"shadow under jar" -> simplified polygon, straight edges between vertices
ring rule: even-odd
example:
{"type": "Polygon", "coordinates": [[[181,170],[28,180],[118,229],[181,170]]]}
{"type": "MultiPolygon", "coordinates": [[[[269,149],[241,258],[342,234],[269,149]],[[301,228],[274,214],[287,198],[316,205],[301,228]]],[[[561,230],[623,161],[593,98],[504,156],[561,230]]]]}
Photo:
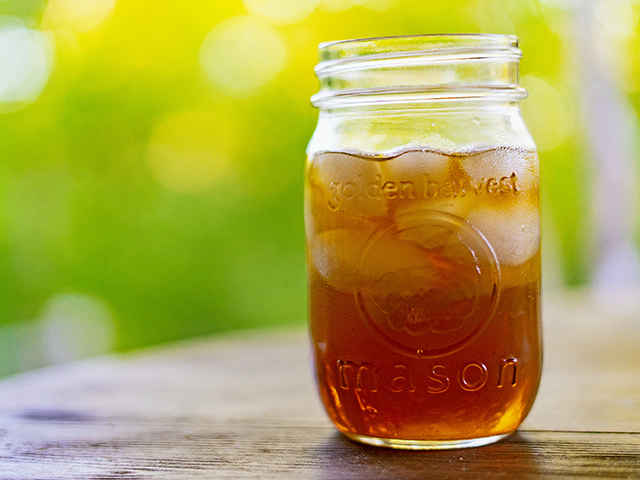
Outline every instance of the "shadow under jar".
{"type": "Polygon", "coordinates": [[[518,102],[527,94],[518,84],[518,63],[521,56],[516,37],[497,35],[427,35],[353,40],[322,44],[316,73],[322,88],[311,100],[320,111],[317,128],[309,145],[305,177],[305,217],[309,286],[309,317],[318,387],[327,413],[339,430],[352,439],[371,445],[410,449],[441,449],[476,446],[494,442],[516,430],[532,407],[541,373],[539,211],[539,169],[535,146],[521,118],[518,102]]]}

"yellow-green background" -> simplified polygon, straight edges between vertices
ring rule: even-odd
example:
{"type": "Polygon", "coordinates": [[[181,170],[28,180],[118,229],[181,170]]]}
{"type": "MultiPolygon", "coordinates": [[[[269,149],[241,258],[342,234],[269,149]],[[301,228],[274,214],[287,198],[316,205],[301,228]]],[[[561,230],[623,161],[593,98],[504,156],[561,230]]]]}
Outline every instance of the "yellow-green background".
{"type": "MultiPolygon", "coordinates": [[[[582,88],[572,2],[448,0],[322,0],[304,10],[302,0],[117,0],[111,9],[108,0],[5,0],[0,2],[0,25],[19,25],[43,32],[49,43],[51,74],[37,99],[3,104],[0,115],[0,342],[3,346],[1,374],[38,365],[23,359],[24,345],[37,337],[14,333],[24,325],[35,325],[51,312],[51,302],[61,298],[81,298],[79,305],[100,310],[114,329],[106,348],[125,349],[236,328],[305,323],[306,287],[301,199],[304,152],[318,115],[308,101],[317,88],[313,70],[320,41],[383,35],[460,32],[486,32],[518,34],[522,50],[521,77],[531,96],[523,102],[524,116],[541,151],[547,261],[558,282],[571,288],[588,283],[592,270],[594,236],[590,202],[592,168],[586,160],[580,103],[582,88]],[[14,336],[1,343],[7,331],[14,336]]],[[[603,40],[617,53],[604,68],[614,84],[640,109],[638,4],[621,2],[632,23],[603,40]]]]}

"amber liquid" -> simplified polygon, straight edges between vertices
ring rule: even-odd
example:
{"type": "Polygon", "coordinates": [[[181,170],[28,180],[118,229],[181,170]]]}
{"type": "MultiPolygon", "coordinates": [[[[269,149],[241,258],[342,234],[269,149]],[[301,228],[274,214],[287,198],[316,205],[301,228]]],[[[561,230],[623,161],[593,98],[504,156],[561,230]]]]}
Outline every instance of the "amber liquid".
{"type": "Polygon", "coordinates": [[[355,153],[325,152],[312,157],[307,165],[305,206],[309,276],[309,315],[320,394],[328,414],[339,429],[349,435],[423,442],[446,442],[508,434],[521,424],[531,407],[538,388],[541,366],[539,293],[540,285],[538,166],[536,154],[507,146],[465,152],[403,151],[387,156],[367,156],[355,153]]]}

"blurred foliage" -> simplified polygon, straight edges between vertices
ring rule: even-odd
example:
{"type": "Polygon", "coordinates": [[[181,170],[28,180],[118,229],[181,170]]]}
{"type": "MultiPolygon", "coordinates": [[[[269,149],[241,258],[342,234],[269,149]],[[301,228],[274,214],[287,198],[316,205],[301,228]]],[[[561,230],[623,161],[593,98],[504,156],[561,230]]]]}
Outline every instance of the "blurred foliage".
{"type": "Polygon", "coordinates": [[[46,5],[46,0],[23,0],[21,1],[13,0],[11,1],[4,1],[0,3],[0,15],[7,16],[14,16],[21,19],[30,26],[37,27],[41,20],[42,13],[46,5]]]}
{"type": "MultiPolygon", "coordinates": [[[[38,320],[51,297],[73,292],[95,298],[109,309],[116,327],[115,348],[123,349],[234,328],[303,323],[306,313],[306,284],[301,200],[304,152],[318,116],[307,100],[318,88],[313,72],[320,41],[385,35],[461,32],[487,32],[517,34],[524,54],[521,64],[522,82],[532,94],[523,103],[524,115],[539,146],[542,162],[545,227],[553,238],[564,283],[575,286],[588,282],[590,259],[589,171],[583,161],[571,11],[561,2],[544,1],[418,0],[200,0],[49,0],[3,0],[0,4],[0,26],[20,24],[43,32],[50,49],[50,70],[43,91],[33,98],[5,101],[0,124],[0,324],[38,320]]],[[[637,20],[630,48],[636,52],[629,76],[638,75],[637,20]]],[[[640,92],[631,92],[640,109],[640,92]]]]}

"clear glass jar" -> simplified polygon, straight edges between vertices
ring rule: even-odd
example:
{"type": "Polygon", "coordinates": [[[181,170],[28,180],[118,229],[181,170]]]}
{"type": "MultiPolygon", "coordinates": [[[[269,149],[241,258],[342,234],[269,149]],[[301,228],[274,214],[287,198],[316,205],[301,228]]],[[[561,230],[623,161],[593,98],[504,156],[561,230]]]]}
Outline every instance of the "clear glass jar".
{"type": "Polygon", "coordinates": [[[326,411],[339,430],[354,440],[373,445],[412,449],[440,449],[484,445],[514,432],[530,410],[538,388],[541,373],[539,211],[539,166],[534,144],[521,118],[518,102],[527,94],[518,84],[518,63],[521,56],[516,37],[497,35],[428,35],[354,40],[322,44],[316,72],[322,88],[311,100],[320,110],[318,126],[309,145],[305,179],[305,216],[309,281],[309,314],[318,386],[326,411]]]}

